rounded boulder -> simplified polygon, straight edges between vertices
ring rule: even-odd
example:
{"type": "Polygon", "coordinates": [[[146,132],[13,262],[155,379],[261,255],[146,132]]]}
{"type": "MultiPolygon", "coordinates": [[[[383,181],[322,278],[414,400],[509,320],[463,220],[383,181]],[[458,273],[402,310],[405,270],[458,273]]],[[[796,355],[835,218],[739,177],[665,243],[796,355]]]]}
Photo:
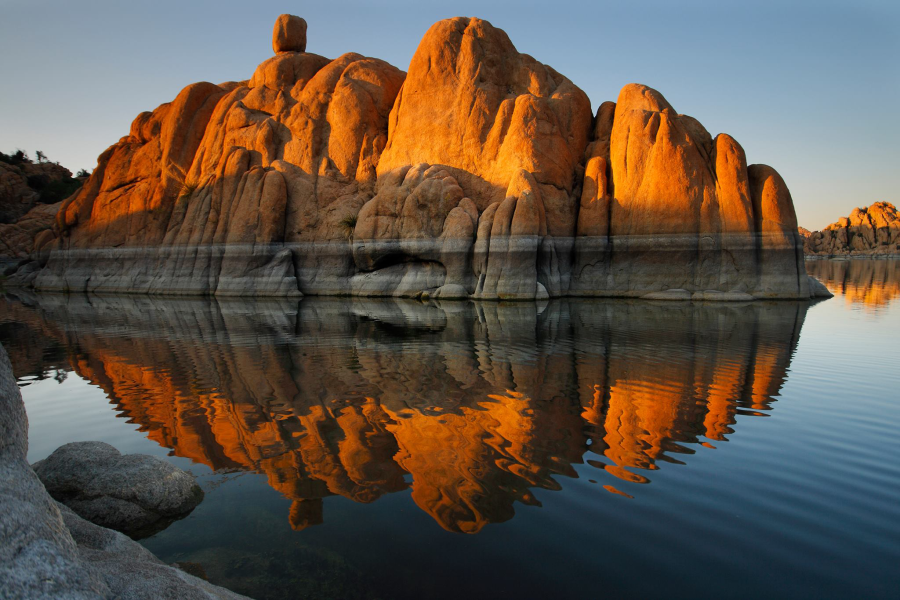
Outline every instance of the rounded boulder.
{"type": "Polygon", "coordinates": [[[111,445],[101,442],[76,442],[61,446],[47,458],[34,464],[33,469],[52,497],[70,508],[81,517],[95,524],[120,531],[136,538],[152,535],[188,513],[203,500],[203,492],[192,475],[156,457],[137,454],[124,455],[111,445]]]}
{"type": "Polygon", "coordinates": [[[274,26],[272,43],[274,52],[278,54],[286,52],[305,52],[307,43],[307,22],[302,18],[294,15],[282,14],[277,19],[274,26]]]}

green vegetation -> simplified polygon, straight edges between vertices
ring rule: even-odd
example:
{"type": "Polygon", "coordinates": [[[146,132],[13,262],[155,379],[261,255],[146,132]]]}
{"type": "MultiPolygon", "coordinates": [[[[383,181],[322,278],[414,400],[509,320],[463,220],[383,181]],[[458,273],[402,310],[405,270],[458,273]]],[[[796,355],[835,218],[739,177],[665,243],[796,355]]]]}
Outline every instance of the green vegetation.
{"type": "Polygon", "coordinates": [[[179,204],[187,202],[190,199],[200,186],[200,181],[188,178],[184,170],[174,165],[170,165],[168,173],[169,177],[177,183],[179,187],[176,199],[179,204]]]}
{"type": "Polygon", "coordinates": [[[199,187],[199,183],[195,181],[185,180],[182,185],[179,195],[181,197],[190,198],[199,187]]]}
{"type": "Polygon", "coordinates": [[[348,239],[352,239],[354,231],[358,221],[358,216],[347,214],[339,223],[340,227],[343,229],[348,239]]]}
{"type": "MultiPolygon", "coordinates": [[[[33,190],[39,193],[39,203],[46,204],[52,204],[65,199],[77,191],[82,186],[82,181],[74,177],[68,177],[61,179],[54,179],[45,174],[41,173],[27,176],[27,185],[33,190]]],[[[0,162],[15,166],[34,163],[25,150],[18,149],[13,154],[7,154],[0,152],[0,162]]],[[[43,152],[38,150],[35,154],[38,163],[44,163],[49,162],[47,157],[43,152]]],[[[83,169],[79,172],[78,177],[90,175],[83,169]]]]}
{"type": "Polygon", "coordinates": [[[0,152],[0,162],[2,162],[13,165],[17,165],[25,163],[31,163],[32,161],[28,156],[26,152],[18,148],[15,153],[8,155],[0,152]]]}
{"type": "Polygon", "coordinates": [[[78,190],[82,184],[80,180],[70,177],[60,180],[52,180],[46,175],[41,174],[27,177],[28,186],[40,194],[39,202],[45,204],[52,204],[58,202],[67,198],[78,190]]]}

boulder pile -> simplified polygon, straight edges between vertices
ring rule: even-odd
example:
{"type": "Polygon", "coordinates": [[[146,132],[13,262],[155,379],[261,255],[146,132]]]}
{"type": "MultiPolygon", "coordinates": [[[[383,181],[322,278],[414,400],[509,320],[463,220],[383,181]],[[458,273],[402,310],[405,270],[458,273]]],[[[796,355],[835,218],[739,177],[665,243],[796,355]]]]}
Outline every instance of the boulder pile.
{"type": "Polygon", "coordinates": [[[807,255],[818,256],[900,256],[900,217],[895,206],[887,202],[877,202],[867,207],[855,208],[848,217],[842,217],[836,222],[829,225],[821,231],[810,232],[804,239],[804,249],[807,255]]]}

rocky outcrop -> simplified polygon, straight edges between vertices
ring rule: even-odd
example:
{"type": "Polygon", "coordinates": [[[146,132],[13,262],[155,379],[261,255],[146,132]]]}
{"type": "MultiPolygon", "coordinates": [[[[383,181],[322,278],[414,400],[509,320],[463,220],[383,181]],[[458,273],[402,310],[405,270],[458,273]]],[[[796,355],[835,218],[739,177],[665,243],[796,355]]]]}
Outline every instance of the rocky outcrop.
{"type": "Polygon", "coordinates": [[[163,563],[140,545],[124,535],[88,522],[51,498],[26,460],[28,423],[24,407],[5,351],[0,345],[0,504],[3,508],[0,512],[0,594],[5,598],[116,598],[154,599],[159,598],[235,599],[244,598],[163,563]]]}
{"type": "MultiPolygon", "coordinates": [[[[58,216],[58,228],[64,239],[36,283],[38,288],[230,295],[300,295],[300,289],[312,287],[326,293],[348,293],[352,262],[340,222],[374,195],[376,163],[386,141],[387,119],[404,74],[385,62],[350,53],[333,60],[280,46],[280,20],[274,38],[280,53],[260,65],[249,81],[217,85],[201,83],[186,87],[174,101],[136,118],[130,134],[104,153],[83,191],[64,205],[58,216]]],[[[287,25],[285,43],[296,44],[297,32],[287,25]]]]}
{"type": "Polygon", "coordinates": [[[32,162],[25,156],[0,154],[0,224],[8,224],[15,223],[36,206],[43,204],[53,204],[61,200],[79,187],[80,181],[74,178],[69,170],[55,163],[47,162],[32,162]],[[60,193],[63,197],[57,198],[60,193]]]}
{"type": "MultiPolygon", "coordinates": [[[[505,33],[480,19],[454,18],[437,23],[426,33],[410,64],[408,75],[391,113],[388,143],[377,167],[380,178],[392,171],[421,163],[444,166],[487,223],[479,225],[476,243],[489,251],[476,258],[467,282],[449,281],[482,298],[534,298],[538,293],[537,263],[544,262],[543,285],[560,294],[568,287],[569,263],[577,209],[574,193],[579,184],[580,163],[591,125],[590,101],[583,92],[558,72],[517,51],[505,33]],[[522,193],[527,193],[512,227],[522,193]]],[[[467,254],[471,254],[474,228],[463,228],[467,254]]]]}
{"type": "Polygon", "coordinates": [[[146,455],[122,455],[113,447],[102,442],[77,442],[63,445],[45,459],[31,466],[51,496],[90,522],[125,533],[135,539],[148,536],[165,528],[174,520],[185,516],[203,499],[203,493],[191,475],[160,459],[146,455]]]}
{"type": "Polygon", "coordinates": [[[80,187],[82,179],[74,178],[69,170],[55,163],[47,162],[31,162],[25,153],[21,151],[13,155],[0,154],[0,275],[11,274],[29,262],[30,257],[40,258],[43,254],[44,262],[30,268],[31,277],[20,277],[22,283],[27,284],[32,281],[39,267],[46,263],[46,253],[41,253],[42,249],[50,246],[55,239],[55,235],[52,231],[56,213],[60,207],[63,199],[80,187]]]}
{"type": "Polygon", "coordinates": [[[616,103],[605,102],[594,117],[586,94],[554,69],[518,51],[504,32],[475,17],[440,20],[425,34],[406,74],[382,61],[348,53],[332,61],[306,51],[306,22],[283,14],[272,32],[275,56],[263,62],[248,81],[187,86],[173,102],[137,116],[128,135],[105,152],[84,189],[61,208],[55,229],[60,238],[33,285],[49,290],[235,295],[351,294],[521,300],[568,295],[730,300],[810,296],[790,193],[773,168],[748,164],[740,145],[725,133],[713,138],[694,118],[677,114],[659,92],[635,83],[624,87],[616,103]]]}
{"type": "Polygon", "coordinates": [[[855,208],[848,217],[843,217],[820,231],[811,232],[805,239],[804,250],[807,255],[816,256],[900,256],[900,217],[895,206],[887,202],[877,202],[867,207],[855,208]]]}
{"type": "Polygon", "coordinates": [[[777,173],[766,165],[748,165],[742,147],[726,133],[713,138],[696,119],[677,113],[661,94],[645,86],[633,84],[624,87],[616,103],[601,105],[595,121],[594,139],[587,151],[585,182],[583,189],[571,294],[594,295],[597,290],[607,290],[611,295],[709,299],[730,299],[803,297],[809,294],[790,193],[777,173]]]}
{"type": "Polygon", "coordinates": [[[63,202],[58,202],[53,204],[38,204],[13,223],[4,224],[0,223],[0,257],[11,259],[26,259],[34,253],[55,239],[52,229],[58,211],[63,202]]]}

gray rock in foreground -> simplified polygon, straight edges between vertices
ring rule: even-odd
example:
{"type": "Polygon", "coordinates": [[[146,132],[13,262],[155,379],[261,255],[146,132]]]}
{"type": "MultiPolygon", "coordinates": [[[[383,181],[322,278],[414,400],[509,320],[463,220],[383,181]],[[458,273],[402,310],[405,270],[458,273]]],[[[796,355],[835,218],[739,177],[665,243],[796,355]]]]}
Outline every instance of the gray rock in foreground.
{"type": "Polygon", "coordinates": [[[28,599],[51,598],[80,599],[108,598],[127,599],[185,598],[192,599],[238,599],[244,597],[190,575],[165,564],[140,545],[122,534],[87,522],[51,498],[27,462],[27,416],[5,351],[0,345],[0,599],[28,599]]]}
{"type": "Polygon", "coordinates": [[[832,298],[834,295],[827,288],[827,287],[814,277],[810,275],[808,277],[810,293],[810,298],[832,298]]]}
{"type": "Polygon", "coordinates": [[[139,454],[123,455],[111,445],[101,442],[77,442],[64,445],[56,450],[46,459],[33,464],[33,468],[50,495],[90,522],[126,533],[137,538],[150,535],[164,528],[174,520],[187,514],[202,500],[204,494],[191,475],[158,458],[139,454]]]}

